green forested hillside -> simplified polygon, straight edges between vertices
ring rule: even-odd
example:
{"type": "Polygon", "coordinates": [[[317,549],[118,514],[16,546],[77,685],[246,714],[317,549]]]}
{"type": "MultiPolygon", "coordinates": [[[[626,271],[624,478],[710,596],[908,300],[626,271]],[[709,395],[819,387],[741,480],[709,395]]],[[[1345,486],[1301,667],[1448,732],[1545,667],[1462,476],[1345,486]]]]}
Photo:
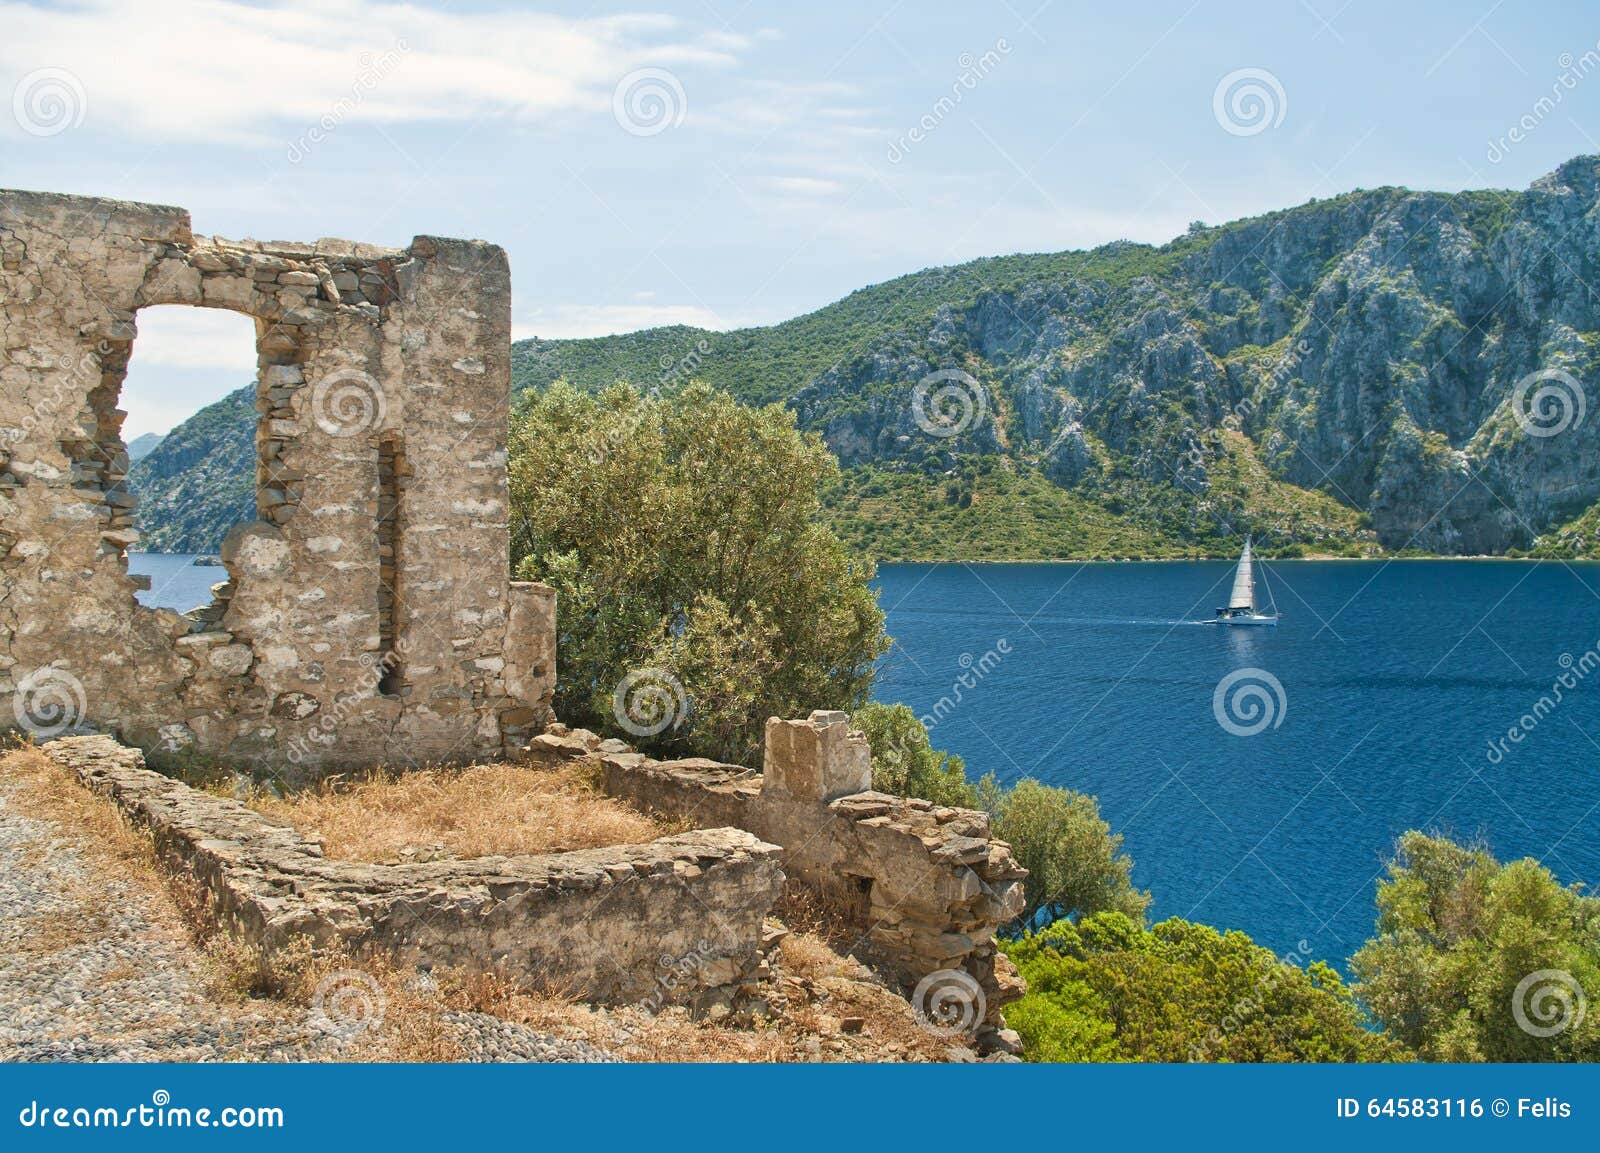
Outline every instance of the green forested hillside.
{"type": "MultiPolygon", "coordinates": [[[[1600,374],[1598,158],[1580,156],[1521,192],[1364,190],[1214,227],[1199,223],[1164,246],[1118,242],[1087,252],[1011,255],[927,270],[866,288],[815,312],[775,326],[716,333],[678,326],[591,340],[525,340],[512,346],[513,388],[541,388],[559,378],[593,390],[622,379],[646,391],[674,391],[699,378],[751,404],[782,403],[831,447],[845,468],[824,512],[847,540],[880,559],[1007,559],[1232,552],[1246,530],[1268,551],[1593,554],[1600,506],[1600,419],[1587,413],[1587,393],[1600,374]]],[[[224,504],[221,476],[208,466],[180,488],[224,504]]],[[[146,507],[152,539],[170,548],[171,504],[146,507]]]]}
{"type": "Polygon", "coordinates": [[[1159,555],[1211,549],[1250,529],[1272,550],[1593,553],[1592,510],[1600,500],[1600,434],[1585,414],[1587,383],[1600,377],[1600,303],[1588,285],[1600,281],[1596,157],[1580,157],[1521,192],[1362,191],[1220,226],[1199,225],[1163,247],[1118,242],[1089,252],[1001,257],[923,272],[864,289],[812,314],[777,326],[718,334],[680,327],[591,340],[522,342],[513,350],[516,385],[537,388],[559,377],[592,389],[622,378],[647,390],[702,378],[751,403],[784,402],[828,441],[847,469],[829,507],[839,529],[880,557],[1159,555]],[[917,420],[918,383],[937,373],[953,416],[980,411],[956,436],[932,435],[917,420]]]}

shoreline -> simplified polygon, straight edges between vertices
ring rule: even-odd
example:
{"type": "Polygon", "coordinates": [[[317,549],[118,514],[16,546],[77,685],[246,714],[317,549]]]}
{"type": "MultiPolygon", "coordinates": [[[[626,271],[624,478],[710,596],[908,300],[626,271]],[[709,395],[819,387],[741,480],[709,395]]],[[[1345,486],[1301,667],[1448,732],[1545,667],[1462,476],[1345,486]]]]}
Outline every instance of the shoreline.
{"type": "MultiPolygon", "coordinates": [[[[1356,557],[1326,554],[1278,558],[1257,554],[1262,563],[1279,564],[1342,562],[1356,563],[1371,562],[1408,563],[1465,562],[1600,564],[1600,558],[1568,557],[1511,557],[1491,554],[1404,556],[1381,555],[1356,557]]],[[[1127,557],[1118,559],[1104,558],[973,559],[953,558],[884,560],[871,558],[876,565],[947,564],[999,566],[1049,564],[1053,565],[1082,564],[1114,565],[1125,564],[1206,563],[1235,563],[1236,555],[1190,557],[1127,557]]],[[[207,557],[215,554],[147,551],[128,549],[128,556],[207,557]]],[[[216,564],[199,567],[221,567],[216,564]]]]}
{"type": "MultiPolygon", "coordinates": [[[[1356,557],[1329,555],[1277,558],[1256,554],[1259,561],[1274,565],[1316,562],[1390,563],[1489,562],[1531,564],[1600,564],[1600,558],[1510,557],[1489,554],[1469,555],[1385,556],[1356,557]]],[[[874,560],[875,565],[933,565],[937,564],[1002,566],[1007,565],[1086,564],[1107,565],[1184,563],[1235,563],[1238,557],[1218,555],[1201,557],[1133,557],[1117,559],[1073,558],[1013,559],[1006,560],[949,558],[904,560],[874,560]]]]}

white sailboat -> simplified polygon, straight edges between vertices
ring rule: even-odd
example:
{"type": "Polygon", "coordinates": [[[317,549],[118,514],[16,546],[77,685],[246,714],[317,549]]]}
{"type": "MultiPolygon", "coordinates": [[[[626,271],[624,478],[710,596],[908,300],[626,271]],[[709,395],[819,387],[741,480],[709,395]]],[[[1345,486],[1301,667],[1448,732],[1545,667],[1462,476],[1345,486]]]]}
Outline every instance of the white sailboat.
{"type": "Polygon", "coordinates": [[[1278,614],[1274,604],[1269,612],[1262,612],[1256,607],[1254,569],[1251,540],[1247,537],[1237,566],[1228,604],[1216,610],[1216,623],[1233,626],[1275,626],[1278,622],[1278,614]]]}

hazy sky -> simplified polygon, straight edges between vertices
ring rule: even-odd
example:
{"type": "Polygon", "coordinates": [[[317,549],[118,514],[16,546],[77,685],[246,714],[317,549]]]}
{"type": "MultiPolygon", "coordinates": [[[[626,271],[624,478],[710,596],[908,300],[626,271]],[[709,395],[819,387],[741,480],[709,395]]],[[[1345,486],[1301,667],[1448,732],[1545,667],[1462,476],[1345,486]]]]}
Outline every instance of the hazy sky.
{"type": "MultiPolygon", "coordinates": [[[[783,320],[896,274],[985,255],[1089,246],[1122,237],[1163,242],[1195,219],[1217,222],[1362,186],[1520,187],[1568,157],[1600,148],[1600,5],[1501,2],[1042,3],[739,3],[723,0],[650,6],[379,3],[373,0],[0,3],[0,87],[13,99],[0,113],[0,184],[185,205],[200,233],[294,239],[341,236],[401,246],[420,232],[488,238],[511,252],[517,336],[589,336],[681,321],[720,329],[783,320]]],[[[251,378],[250,322],[232,314],[163,308],[143,315],[125,396],[129,435],[165,427],[251,378]]]]}

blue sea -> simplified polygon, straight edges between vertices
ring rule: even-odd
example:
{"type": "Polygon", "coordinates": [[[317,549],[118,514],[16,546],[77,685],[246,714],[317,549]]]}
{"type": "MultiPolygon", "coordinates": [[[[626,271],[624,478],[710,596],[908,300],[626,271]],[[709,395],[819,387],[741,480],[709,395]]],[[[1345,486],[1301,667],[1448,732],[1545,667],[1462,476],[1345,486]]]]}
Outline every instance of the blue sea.
{"type": "Polygon", "coordinates": [[[151,589],[138,594],[138,601],[148,607],[165,607],[182,612],[211,602],[211,586],[227,579],[225,567],[211,565],[194,565],[197,554],[128,553],[130,574],[151,576],[151,589]]]}
{"type": "Polygon", "coordinates": [[[1376,885],[1397,835],[1411,827],[1481,838],[1502,858],[1535,856],[1565,882],[1596,882],[1600,871],[1600,565],[1498,561],[1351,561],[1274,563],[1265,578],[1284,617],[1276,629],[1225,628],[1200,622],[1228,595],[1231,563],[884,565],[879,570],[880,598],[895,645],[883,662],[874,696],[907,703],[933,723],[934,745],[961,754],[972,778],[991,770],[1006,783],[1026,776],[1093,794],[1135,863],[1134,880],[1153,894],[1155,918],[1176,915],[1243,931],[1279,953],[1304,948],[1341,966],[1374,929],[1376,885]]]}
{"type": "MultiPolygon", "coordinates": [[[[973,778],[991,770],[1007,783],[1026,776],[1092,793],[1135,864],[1134,881],[1153,894],[1155,917],[1177,915],[1243,931],[1278,952],[1305,951],[1342,965],[1373,930],[1375,886],[1398,833],[1414,827],[1484,839],[1501,858],[1534,856],[1567,883],[1600,879],[1600,565],[1495,561],[1352,561],[1272,563],[1265,579],[1284,618],[1276,629],[1231,629],[1200,623],[1227,594],[1233,567],[1227,563],[882,565],[879,596],[895,646],[882,663],[875,696],[907,703],[932,722],[934,744],[962,755],[973,778]],[[1563,674],[1574,684],[1551,709],[1540,706],[1563,674]]],[[[190,555],[130,554],[130,569],[153,576],[143,603],[185,609],[206,603],[225,569],[194,565],[190,555]]]]}

